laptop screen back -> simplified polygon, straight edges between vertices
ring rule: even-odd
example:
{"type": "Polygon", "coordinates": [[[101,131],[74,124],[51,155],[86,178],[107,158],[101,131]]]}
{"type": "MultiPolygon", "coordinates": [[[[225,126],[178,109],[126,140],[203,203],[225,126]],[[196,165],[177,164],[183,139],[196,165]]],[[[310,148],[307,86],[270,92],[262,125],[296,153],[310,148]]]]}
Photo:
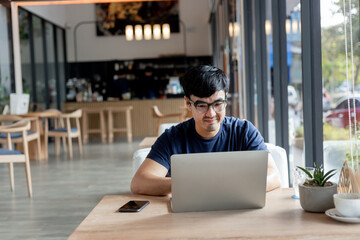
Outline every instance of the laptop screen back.
{"type": "Polygon", "coordinates": [[[224,152],[206,153],[184,154],[174,155],[171,157],[172,185],[172,198],[171,205],[173,212],[205,211],[238,209],[261,208],[265,205],[266,187],[268,152],[264,151],[238,151],[236,152],[224,152]]]}

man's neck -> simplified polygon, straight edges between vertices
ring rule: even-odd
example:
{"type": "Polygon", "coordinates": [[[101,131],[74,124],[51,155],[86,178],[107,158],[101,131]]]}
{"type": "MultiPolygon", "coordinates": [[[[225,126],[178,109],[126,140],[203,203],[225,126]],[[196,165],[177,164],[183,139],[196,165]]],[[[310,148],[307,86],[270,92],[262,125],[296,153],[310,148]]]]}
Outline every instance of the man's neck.
{"type": "Polygon", "coordinates": [[[195,129],[198,135],[205,139],[210,139],[215,137],[218,133],[220,131],[221,125],[220,125],[218,129],[213,131],[207,131],[203,129],[198,129],[196,125],[195,128],[195,129]]]}

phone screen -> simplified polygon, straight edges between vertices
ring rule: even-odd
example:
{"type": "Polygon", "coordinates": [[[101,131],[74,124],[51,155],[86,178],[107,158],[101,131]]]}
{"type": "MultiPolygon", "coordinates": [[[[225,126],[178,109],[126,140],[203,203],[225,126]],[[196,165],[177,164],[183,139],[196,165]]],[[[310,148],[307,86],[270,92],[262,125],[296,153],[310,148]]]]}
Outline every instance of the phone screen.
{"type": "Polygon", "coordinates": [[[139,212],[146,206],[151,202],[147,201],[130,201],[126,203],[126,204],[119,208],[119,212],[139,212]]]}

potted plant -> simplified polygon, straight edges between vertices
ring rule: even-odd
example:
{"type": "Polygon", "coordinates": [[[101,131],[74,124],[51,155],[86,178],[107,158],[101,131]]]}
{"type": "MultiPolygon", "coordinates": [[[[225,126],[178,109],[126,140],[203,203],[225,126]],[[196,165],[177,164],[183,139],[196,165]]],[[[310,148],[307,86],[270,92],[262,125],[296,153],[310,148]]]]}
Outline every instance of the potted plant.
{"type": "Polygon", "coordinates": [[[331,208],[334,208],[333,195],[337,193],[337,184],[332,182],[328,181],[331,177],[335,175],[335,168],[325,173],[322,165],[318,168],[314,163],[314,173],[312,174],[304,168],[298,166],[298,168],[305,172],[309,178],[303,184],[299,185],[300,204],[305,211],[320,213],[322,213],[331,208]]]}

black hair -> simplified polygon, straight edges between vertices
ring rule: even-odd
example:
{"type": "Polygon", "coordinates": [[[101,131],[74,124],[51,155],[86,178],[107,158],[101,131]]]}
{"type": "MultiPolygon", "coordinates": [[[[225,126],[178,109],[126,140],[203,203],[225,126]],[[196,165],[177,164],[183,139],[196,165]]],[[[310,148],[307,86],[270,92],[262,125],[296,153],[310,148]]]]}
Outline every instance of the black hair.
{"type": "Polygon", "coordinates": [[[190,98],[190,94],[201,98],[208,97],[212,95],[217,91],[223,90],[226,94],[229,89],[229,80],[224,71],[216,67],[209,65],[203,65],[194,67],[187,71],[184,76],[181,82],[184,92],[186,97],[190,98]]]}

